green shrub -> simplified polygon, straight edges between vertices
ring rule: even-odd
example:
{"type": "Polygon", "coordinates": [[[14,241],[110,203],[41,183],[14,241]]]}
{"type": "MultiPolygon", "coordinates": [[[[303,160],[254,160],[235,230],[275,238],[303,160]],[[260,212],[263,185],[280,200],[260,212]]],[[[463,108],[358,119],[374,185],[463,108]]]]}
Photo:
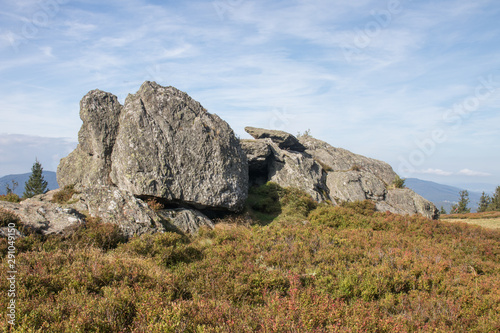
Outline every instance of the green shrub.
{"type": "Polygon", "coordinates": [[[71,198],[73,195],[79,193],[74,189],[74,185],[66,185],[65,187],[61,189],[53,195],[53,197],[52,202],[60,204],[64,204],[68,202],[71,198]]]}
{"type": "Polygon", "coordinates": [[[169,266],[181,262],[189,262],[200,258],[202,253],[190,245],[189,244],[189,239],[185,236],[176,233],[168,232],[155,234],[154,235],[148,234],[133,238],[127,243],[121,246],[119,250],[141,256],[155,258],[156,262],[164,266],[169,266]]]}
{"type": "Polygon", "coordinates": [[[401,176],[397,175],[396,175],[392,185],[395,187],[393,188],[398,188],[400,189],[405,188],[405,179],[399,177],[401,176]]]}
{"type": "Polygon", "coordinates": [[[341,203],[341,206],[345,208],[353,210],[355,213],[367,216],[372,216],[376,211],[376,203],[370,200],[362,200],[364,201],[345,202],[341,203]]]}
{"type": "Polygon", "coordinates": [[[5,195],[0,195],[0,201],[6,201],[8,202],[19,203],[21,200],[19,196],[16,194],[11,192],[5,195]]]}

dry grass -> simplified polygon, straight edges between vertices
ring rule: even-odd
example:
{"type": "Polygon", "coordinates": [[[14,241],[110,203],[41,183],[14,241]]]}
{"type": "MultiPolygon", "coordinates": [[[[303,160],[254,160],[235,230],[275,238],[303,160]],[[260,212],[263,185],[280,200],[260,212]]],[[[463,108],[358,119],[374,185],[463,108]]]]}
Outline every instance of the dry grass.
{"type": "Polygon", "coordinates": [[[485,228],[494,229],[500,229],[500,212],[496,211],[490,211],[488,212],[477,213],[459,214],[451,214],[441,215],[441,220],[448,222],[462,222],[475,225],[478,225],[485,228]]]}
{"type": "Polygon", "coordinates": [[[446,219],[447,222],[463,222],[474,225],[478,225],[485,228],[496,229],[500,229],[500,218],[487,218],[483,219],[446,219]]]}

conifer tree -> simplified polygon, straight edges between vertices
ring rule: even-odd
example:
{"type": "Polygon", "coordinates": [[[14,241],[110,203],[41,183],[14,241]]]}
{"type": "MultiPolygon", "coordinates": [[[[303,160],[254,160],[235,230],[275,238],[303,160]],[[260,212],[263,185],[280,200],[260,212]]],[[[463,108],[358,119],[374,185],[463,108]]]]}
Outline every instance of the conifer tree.
{"type": "Polygon", "coordinates": [[[442,205],[440,209],[440,214],[442,215],[446,215],[447,213],[444,207],[442,205]]]}
{"type": "Polygon", "coordinates": [[[43,170],[42,166],[38,160],[36,160],[32,167],[32,173],[29,179],[25,184],[25,190],[23,196],[25,198],[30,198],[36,195],[46,193],[48,190],[47,185],[49,184],[44,179],[43,174],[43,170]]]}
{"type": "Polygon", "coordinates": [[[499,211],[500,211],[500,186],[497,186],[497,187],[493,196],[491,199],[491,202],[488,207],[488,210],[499,211]]]}
{"type": "Polygon", "coordinates": [[[477,212],[484,212],[488,210],[489,208],[488,206],[490,205],[492,201],[490,196],[486,194],[484,193],[486,192],[482,192],[482,195],[481,195],[478,207],[477,212]]]}
{"type": "Polygon", "coordinates": [[[471,209],[466,207],[470,202],[469,198],[469,194],[467,190],[465,190],[459,192],[460,197],[459,202],[455,205],[452,206],[452,213],[462,214],[469,213],[471,209]]]}

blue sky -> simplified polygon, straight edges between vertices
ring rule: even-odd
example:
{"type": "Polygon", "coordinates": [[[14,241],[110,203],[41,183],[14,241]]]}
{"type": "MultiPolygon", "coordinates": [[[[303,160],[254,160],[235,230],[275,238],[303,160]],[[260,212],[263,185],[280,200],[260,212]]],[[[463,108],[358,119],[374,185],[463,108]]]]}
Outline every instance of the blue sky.
{"type": "Polygon", "coordinates": [[[0,0],[0,175],[29,172],[36,155],[46,170],[55,170],[59,160],[75,147],[80,126],[79,101],[88,91],[96,88],[114,93],[123,102],[128,93],[135,93],[143,81],[150,80],[185,91],[211,112],[224,118],[241,138],[249,137],[242,128],[249,126],[280,129],[295,134],[309,129],[312,135],[333,145],[388,162],[401,176],[422,178],[449,184],[500,183],[500,5],[498,1],[424,0],[353,1],[313,0],[263,1],[234,0],[194,1],[155,1],[137,0],[105,1],[37,0],[4,1],[0,0]]]}

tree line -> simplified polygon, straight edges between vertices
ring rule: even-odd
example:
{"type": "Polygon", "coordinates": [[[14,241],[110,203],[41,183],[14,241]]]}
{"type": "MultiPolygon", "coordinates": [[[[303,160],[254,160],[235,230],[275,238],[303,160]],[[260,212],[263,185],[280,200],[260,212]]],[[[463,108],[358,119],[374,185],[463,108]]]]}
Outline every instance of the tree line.
{"type": "MultiPolygon", "coordinates": [[[[491,196],[486,194],[483,190],[478,206],[477,212],[500,211],[500,186],[497,186],[495,192],[491,196]]],[[[467,206],[470,202],[469,198],[469,194],[467,190],[459,191],[460,198],[457,204],[453,205],[451,209],[450,214],[461,214],[470,213],[471,209],[467,206]]],[[[441,214],[446,214],[446,212],[442,206],[441,209],[441,214]]]]}

